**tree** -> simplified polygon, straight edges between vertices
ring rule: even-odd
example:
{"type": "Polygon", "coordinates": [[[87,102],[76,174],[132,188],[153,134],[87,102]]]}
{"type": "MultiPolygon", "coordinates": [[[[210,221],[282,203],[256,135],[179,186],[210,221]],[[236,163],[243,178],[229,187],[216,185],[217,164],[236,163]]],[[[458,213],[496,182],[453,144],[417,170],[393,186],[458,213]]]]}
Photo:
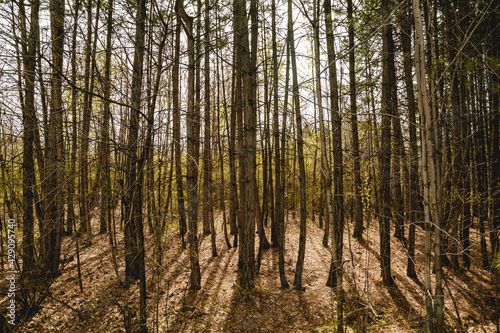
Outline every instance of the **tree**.
{"type": "MultiPolygon", "coordinates": [[[[250,64],[251,68],[250,72],[251,92],[250,98],[252,102],[252,106],[255,120],[251,119],[252,125],[255,126],[255,134],[253,134],[249,145],[254,146],[255,152],[255,163],[252,162],[251,168],[255,169],[251,181],[253,185],[255,211],[255,215],[259,237],[259,245],[257,265],[257,275],[260,268],[260,258],[264,249],[269,248],[269,244],[267,240],[263,223],[264,215],[261,210],[259,199],[259,191],[256,177],[257,167],[257,113],[259,102],[257,95],[257,73],[258,69],[257,65],[258,41],[258,5],[257,1],[251,1],[249,14],[251,19],[250,30],[251,34],[250,45],[250,64]]],[[[264,175],[263,179],[264,195],[263,201],[265,206],[267,203],[267,185],[266,149],[263,149],[264,153],[264,159],[263,170],[264,175]]],[[[265,135],[264,136],[264,141],[268,141],[265,135]]]]}
{"type": "Polygon", "coordinates": [[[406,97],[408,108],[409,132],[410,149],[409,160],[409,184],[407,200],[408,202],[409,215],[408,253],[407,275],[410,277],[416,277],[415,264],[415,224],[417,223],[419,214],[417,212],[419,208],[418,203],[420,197],[419,188],[418,165],[418,151],[416,129],[416,109],[414,93],[411,53],[411,41],[412,27],[409,15],[410,7],[410,3],[405,3],[401,11],[400,21],[401,27],[401,43],[403,55],[404,78],[406,93],[406,97]]]}
{"type": "Polygon", "coordinates": [[[187,152],[189,156],[187,167],[187,183],[188,205],[189,252],[191,273],[190,276],[190,289],[195,291],[201,289],[201,275],[199,261],[198,238],[197,234],[198,196],[198,170],[199,148],[199,109],[195,107],[195,38],[193,34],[193,19],[185,12],[182,0],[176,1],[176,9],[184,24],[185,30],[188,40],[188,110],[186,119],[187,123],[187,152]]]}
{"type": "Polygon", "coordinates": [[[203,208],[203,226],[208,225],[211,236],[212,256],[216,258],[217,254],[215,239],[215,232],[213,210],[213,197],[212,174],[211,147],[211,124],[210,120],[211,116],[211,109],[210,98],[211,94],[210,87],[210,17],[209,12],[210,6],[208,0],[205,5],[204,23],[205,35],[204,60],[204,70],[205,80],[204,84],[205,92],[204,132],[204,151],[203,159],[204,163],[203,178],[204,179],[203,192],[204,203],[203,208]]]}
{"type": "Polygon", "coordinates": [[[111,66],[113,13],[113,1],[111,0],[108,5],[107,18],[107,26],[106,49],[104,69],[103,92],[105,100],[103,107],[103,111],[101,133],[100,153],[101,173],[101,180],[102,186],[101,190],[100,215],[100,233],[111,232],[111,219],[112,209],[111,200],[110,167],[110,150],[109,133],[110,111],[110,101],[109,103],[111,84],[111,66]]]}
{"type": "Polygon", "coordinates": [[[388,0],[382,0],[382,11],[384,19],[388,21],[383,25],[382,30],[383,49],[382,52],[383,74],[381,105],[382,122],[381,135],[381,146],[379,158],[380,195],[379,222],[380,244],[381,268],[382,279],[385,285],[392,285],[394,282],[391,274],[390,255],[390,225],[391,207],[390,178],[391,140],[391,116],[394,112],[393,107],[393,95],[391,92],[392,86],[396,84],[392,79],[395,73],[394,62],[394,43],[392,37],[392,26],[390,22],[390,9],[388,0]]]}
{"type": "MultiPolygon", "coordinates": [[[[285,289],[289,287],[286,277],[284,266],[284,204],[284,188],[282,179],[284,179],[282,168],[284,164],[284,146],[281,147],[282,151],[280,152],[279,112],[278,83],[278,62],[276,34],[276,0],[272,0],[272,48],[273,70],[273,132],[275,152],[274,156],[275,168],[275,220],[277,224],[277,244],[279,247],[279,270],[281,287],[285,289]]],[[[287,42],[286,69],[286,84],[288,88],[289,48],[287,42]]],[[[285,94],[285,111],[288,106],[288,89],[286,89],[285,94]]],[[[284,135],[285,130],[284,127],[281,142],[285,142],[284,135]]],[[[286,112],[283,118],[283,123],[286,124],[286,112]]]]}
{"type": "MultiPolygon", "coordinates": [[[[427,94],[424,58],[424,50],[422,21],[419,1],[413,0],[413,9],[415,24],[415,62],[417,79],[419,110],[421,121],[425,126],[422,136],[422,144],[426,146],[422,153],[427,155],[425,162],[429,161],[428,171],[430,178],[430,192],[432,216],[435,224],[434,233],[434,247],[435,257],[434,268],[436,277],[435,300],[436,332],[444,332],[444,296],[442,286],[441,242],[441,237],[440,235],[442,226],[441,221],[442,212],[441,205],[441,193],[438,182],[440,170],[437,168],[436,155],[433,150],[438,139],[434,130],[437,123],[436,117],[432,118],[427,94]]],[[[430,243],[430,232],[426,231],[426,248],[430,243]]],[[[425,174],[427,167],[423,159],[422,164],[425,174]]],[[[432,330],[431,324],[427,326],[428,331],[432,330]]]]}
{"type": "Polygon", "coordinates": [[[126,180],[126,191],[124,196],[126,261],[126,279],[139,279],[140,289],[140,315],[139,319],[140,327],[140,332],[147,332],[146,319],[146,290],[145,257],[142,206],[142,171],[140,167],[138,149],[139,130],[140,124],[143,69],[143,64],[145,48],[145,31],[146,9],[146,0],[142,0],[137,3],[136,24],[136,28],[134,44],[134,54],[131,91],[130,120],[126,152],[127,152],[125,168],[126,180]]]}
{"type": "Polygon", "coordinates": [[[180,56],[180,45],[181,19],[179,15],[177,15],[177,19],[175,31],[174,59],[172,73],[172,96],[173,118],[173,136],[174,154],[177,194],[177,202],[179,217],[179,227],[182,245],[182,248],[185,248],[186,220],[184,202],[184,195],[182,177],[181,150],[181,144],[180,133],[181,123],[179,99],[179,78],[180,56]]]}
{"type": "Polygon", "coordinates": [[[353,235],[354,238],[362,239],[363,227],[363,204],[361,194],[361,172],[360,167],[359,144],[358,129],[357,108],[356,99],[357,93],[356,89],[355,58],[354,31],[354,26],[355,22],[353,16],[353,7],[352,0],[348,0],[348,34],[349,41],[348,45],[349,51],[349,78],[350,104],[351,119],[352,141],[352,153],[354,173],[354,184],[355,206],[355,225],[353,235]]]}
{"type": "Polygon", "coordinates": [[[325,14],[325,21],[328,61],[328,72],[330,87],[330,99],[332,126],[333,172],[334,185],[333,196],[333,216],[330,220],[330,229],[332,241],[332,261],[330,267],[327,286],[332,287],[336,287],[337,309],[337,331],[343,332],[343,309],[344,299],[342,282],[343,278],[343,261],[342,257],[343,247],[344,211],[343,186],[343,167],[341,121],[339,111],[338,90],[334,33],[333,29],[331,1],[325,0],[323,6],[325,14]]]}
{"type": "Polygon", "coordinates": [[[289,43],[292,68],[293,92],[293,103],[295,114],[297,141],[297,147],[299,170],[300,194],[300,222],[299,249],[297,263],[295,272],[294,287],[296,289],[302,289],[302,274],[305,254],[306,238],[306,220],[307,216],[306,203],[306,173],[305,169],[303,148],[304,144],[302,132],[302,117],[300,107],[299,85],[298,84],[296,59],[292,14],[292,0],[288,0],[288,43],[289,43]]]}
{"type": "Polygon", "coordinates": [[[23,215],[24,219],[23,228],[23,272],[29,272],[34,269],[35,259],[35,252],[34,231],[35,227],[34,212],[34,196],[33,189],[36,183],[34,157],[34,149],[33,144],[35,136],[35,132],[38,131],[36,119],[35,100],[35,72],[37,60],[36,53],[36,49],[38,44],[39,26],[39,12],[40,2],[36,0],[31,3],[31,16],[29,37],[25,42],[27,46],[26,52],[23,57],[24,66],[25,88],[25,93],[23,113],[23,215]]]}
{"type": "Polygon", "coordinates": [[[328,216],[329,216],[328,221],[334,221],[334,205],[332,197],[332,189],[331,170],[329,165],[327,148],[326,145],[326,134],[323,110],[321,88],[321,81],[319,37],[319,6],[315,5],[314,45],[315,68],[316,82],[316,92],[318,103],[320,134],[321,164],[321,171],[324,182],[327,212],[328,216]]]}
{"type": "MultiPolygon", "coordinates": [[[[256,210],[255,212],[256,195],[255,191],[256,187],[256,114],[255,100],[251,97],[255,96],[256,83],[251,81],[252,73],[256,69],[256,65],[252,60],[250,54],[248,31],[248,20],[246,12],[246,0],[234,0],[234,7],[235,18],[234,27],[238,40],[236,48],[240,58],[241,81],[242,87],[242,100],[243,104],[242,113],[242,137],[240,153],[240,204],[244,205],[244,209],[240,210],[239,219],[239,232],[240,236],[239,255],[239,267],[240,271],[239,284],[244,290],[251,290],[254,288],[255,258],[255,251],[254,247],[255,241],[255,230],[256,210]]],[[[256,3],[252,5],[256,7],[256,3]]]]}
{"type": "Polygon", "coordinates": [[[80,212],[82,223],[81,229],[87,233],[87,243],[92,244],[92,231],[90,211],[89,188],[89,164],[88,160],[90,123],[93,106],[92,106],[94,86],[95,76],[94,72],[95,64],[95,52],[99,17],[100,5],[100,1],[98,1],[96,11],[96,16],[94,32],[94,42],[92,41],[93,37],[92,32],[92,5],[93,1],[89,0],[87,6],[87,34],[85,52],[85,72],[84,85],[85,89],[84,98],[84,102],[80,140],[80,153],[79,151],[80,175],[79,183],[80,189],[80,212]]]}
{"type": "Polygon", "coordinates": [[[76,83],[77,81],[77,63],[76,59],[77,55],[76,49],[77,39],[78,19],[80,3],[80,0],[75,2],[75,4],[72,37],[71,54],[71,101],[72,129],[71,145],[70,164],[70,176],[68,184],[68,190],[67,203],[68,207],[67,220],[67,233],[72,234],[76,224],[75,203],[75,191],[76,193],[75,179],[77,158],[78,146],[78,140],[77,136],[78,132],[77,119],[77,109],[78,95],[76,83]]]}
{"type": "Polygon", "coordinates": [[[64,13],[65,5],[64,0],[51,0],[49,5],[51,9],[50,18],[52,53],[52,66],[53,66],[51,83],[50,116],[48,127],[48,141],[46,146],[47,170],[48,179],[46,187],[47,205],[46,219],[43,223],[40,234],[44,235],[40,249],[42,259],[43,257],[42,269],[52,275],[57,274],[60,262],[61,244],[61,237],[63,222],[63,199],[64,193],[63,189],[64,173],[63,116],[64,111],[62,99],[62,79],[63,63],[64,41],[64,13]]]}

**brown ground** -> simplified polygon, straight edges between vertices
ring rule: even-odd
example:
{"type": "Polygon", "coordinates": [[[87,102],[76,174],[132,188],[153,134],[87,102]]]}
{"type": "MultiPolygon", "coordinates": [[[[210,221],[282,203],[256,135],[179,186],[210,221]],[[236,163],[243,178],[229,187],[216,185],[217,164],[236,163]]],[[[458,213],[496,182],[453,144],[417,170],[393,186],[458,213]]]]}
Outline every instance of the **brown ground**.
{"type": "MultiPolygon", "coordinates": [[[[148,324],[150,332],[227,332],[335,332],[335,295],[325,284],[331,256],[329,250],[321,246],[322,230],[309,222],[307,233],[307,245],[303,280],[306,291],[284,290],[279,289],[278,254],[276,249],[265,250],[260,273],[256,280],[256,291],[251,294],[241,292],[236,285],[238,256],[237,249],[227,250],[219,227],[217,236],[218,257],[212,259],[209,236],[201,240],[200,264],[202,271],[202,289],[195,295],[186,290],[190,271],[187,251],[181,252],[176,229],[169,229],[163,243],[165,252],[159,278],[152,273],[159,266],[154,263],[152,246],[147,247],[148,297],[148,324]]],[[[112,265],[108,236],[95,236],[92,246],[81,249],[81,260],[84,292],[80,293],[78,285],[75,250],[70,237],[65,240],[68,256],[74,256],[74,260],[68,263],[51,288],[52,297],[45,300],[40,311],[27,322],[16,326],[17,332],[125,332],[126,322],[131,333],[137,330],[138,282],[127,288],[120,287],[112,265]]],[[[367,332],[421,332],[425,315],[423,289],[423,231],[417,227],[417,279],[406,278],[406,252],[400,241],[392,238],[392,268],[397,286],[388,288],[381,283],[378,255],[379,243],[377,224],[373,223],[365,232],[365,244],[360,244],[350,236],[352,226],[347,226],[344,241],[345,275],[344,284],[347,298],[345,312],[347,332],[360,332],[364,326],[367,332]],[[367,302],[372,306],[378,317],[366,306],[367,302]]],[[[491,272],[480,268],[477,230],[473,229],[470,236],[474,245],[472,267],[470,271],[450,272],[445,268],[448,289],[445,285],[446,318],[447,332],[461,332],[456,308],[460,316],[464,332],[493,332],[495,315],[491,272]]],[[[298,243],[298,222],[290,217],[287,222],[286,253],[286,270],[289,283],[293,282],[298,243]]],[[[124,260],[119,256],[120,273],[123,277],[124,260]]],[[[8,298],[4,297],[0,306],[3,312],[8,298]]],[[[152,237],[147,234],[147,244],[152,244],[152,237]]]]}

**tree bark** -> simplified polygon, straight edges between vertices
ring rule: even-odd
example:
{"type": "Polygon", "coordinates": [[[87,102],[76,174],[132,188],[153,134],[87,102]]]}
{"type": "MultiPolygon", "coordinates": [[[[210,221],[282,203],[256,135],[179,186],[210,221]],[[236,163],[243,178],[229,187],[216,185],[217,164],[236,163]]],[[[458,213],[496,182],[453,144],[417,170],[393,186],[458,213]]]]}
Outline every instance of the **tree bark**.
{"type": "Polygon", "coordinates": [[[294,289],[303,289],[302,284],[302,275],[305,255],[306,239],[307,208],[306,193],[306,175],[304,159],[304,153],[303,149],[304,143],[302,131],[302,118],[300,106],[299,85],[298,85],[296,57],[292,13],[292,0],[288,0],[288,42],[290,45],[290,50],[292,69],[293,91],[293,103],[296,119],[297,149],[299,170],[300,196],[300,224],[299,245],[298,256],[295,273],[294,284],[294,289]]]}
{"type": "Polygon", "coordinates": [[[138,154],[138,145],[140,121],[143,71],[143,64],[145,49],[145,31],[146,9],[146,0],[142,0],[137,3],[136,28],[134,43],[134,54],[132,80],[131,92],[130,123],[127,146],[126,181],[125,230],[125,236],[129,238],[129,247],[126,254],[126,275],[130,278],[139,278],[140,293],[139,316],[139,323],[140,327],[139,332],[147,332],[146,319],[146,290],[145,257],[142,205],[142,195],[143,171],[140,167],[140,160],[138,154]]]}
{"type": "Polygon", "coordinates": [[[423,31],[419,3],[417,0],[413,0],[413,8],[416,34],[415,41],[415,52],[416,68],[419,103],[419,109],[420,117],[425,127],[423,133],[429,163],[431,208],[433,219],[435,224],[434,233],[434,266],[436,278],[435,297],[436,332],[440,333],[444,331],[444,295],[442,287],[441,241],[440,235],[442,226],[441,219],[442,214],[441,205],[441,192],[439,188],[440,171],[437,167],[436,154],[434,153],[435,145],[438,139],[434,130],[437,123],[436,117],[433,120],[427,97],[426,79],[424,57],[423,31]]]}
{"type": "MultiPolygon", "coordinates": [[[[391,286],[394,282],[391,273],[391,266],[390,261],[391,257],[390,238],[391,196],[390,189],[390,170],[391,148],[391,115],[394,113],[391,89],[393,84],[392,77],[395,71],[394,64],[394,45],[392,37],[392,26],[389,20],[384,25],[382,29],[383,51],[382,50],[383,75],[381,105],[382,122],[381,135],[381,147],[379,155],[379,175],[380,179],[379,202],[379,222],[380,244],[381,270],[383,283],[391,286]]],[[[389,13],[390,13],[389,0],[382,0],[382,11],[384,19],[390,20],[389,13]]]]}
{"type": "Polygon", "coordinates": [[[420,197],[419,193],[418,174],[418,151],[416,131],[416,109],[414,93],[411,53],[411,40],[412,26],[409,15],[410,5],[409,3],[401,9],[400,23],[401,27],[401,41],[403,56],[404,77],[407,105],[408,105],[409,135],[410,152],[408,160],[409,170],[409,185],[407,198],[409,213],[408,212],[409,221],[408,248],[407,276],[412,277],[416,277],[415,264],[415,225],[418,221],[418,201],[420,197]]]}
{"type": "Polygon", "coordinates": [[[339,112],[338,89],[336,67],[336,60],[333,29],[331,1],[325,0],[324,4],[327,47],[329,70],[330,93],[331,113],[332,128],[333,168],[334,177],[333,206],[333,217],[330,221],[330,231],[332,239],[332,260],[327,285],[331,287],[336,286],[337,310],[337,331],[343,332],[343,306],[344,302],[343,279],[343,258],[342,260],[343,246],[344,212],[343,183],[343,166],[341,120],[339,112]]]}
{"type": "Polygon", "coordinates": [[[43,229],[44,231],[41,250],[43,259],[42,270],[50,272],[53,276],[57,274],[60,262],[61,242],[61,236],[64,216],[63,205],[64,164],[63,119],[64,112],[62,98],[62,84],[64,41],[64,15],[65,7],[64,0],[51,0],[49,5],[51,9],[50,14],[51,37],[52,47],[52,63],[53,67],[51,84],[50,115],[49,122],[48,139],[46,147],[46,152],[48,168],[47,191],[46,195],[47,199],[47,211],[43,229]]]}
{"type": "Polygon", "coordinates": [[[26,41],[27,47],[26,52],[23,57],[24,63],[25,91],[23,122],[23,241],[22,246],[23,272],[27,273],[35,269],[35,260],[34,227],[35,224],[34,215],[34,196],[33,189],[36,185],[33,144],[35,136],[35,131],[38,131],[37,126],[35,103],[35,72],[37,60],[36,53],[36,49],[38,44],[39,26],[39,14],[40,0],[34,0],[31,4],[31,10],[30,31],[26,41]]]}
{"type": "MultiPolygon", "coordinates": [[[[253,290],[254,286],[255,260],[255,233],[256,209],[255,205],[257,192],[255,194],[256,184],[256,107],[253,97],[256,96],[256,83],[251,81],[253,73],[256,69],[256,65],[252,58],[250,53],[248,33],[248,19],[246,13],[246,0],[234,0],[235,12],[235,28],[240,41],[237,49],[241,57],[241,65],[240,69],[242,74],[242,92],[243,112],[242,117],[243,123],[240,156],[240,203],[246,207],[240,211],[240,230],[239,265],[240,272],[239,281],[239,285],[246,290],[253,290]]],[[[256,6],[256,3],[250,6],[256,6]]]]}
{"type": "MultiPolygon", "coordinates": [[[[273,246],[279,246],[279,251],[278,260],[281,288],[286,289],[289,287],[286,277],[284,266],[284,205],[284,190],[282,180],[284,173],[282,167],[284,164],[284,157],[282,154],[284,151],[284,147],[280,147],[279,114],[278,75],[278,64],[276,28],[276,0],[272,0],[272,48],[273,70],[273,131],[275,154],[274,153],[275,173],[275,211],[276,231],[277,235],[275,244],[273,241],[273,246]],[[280,153],[280,148],[283,150],[280,153]],[[283,163],[281,162],[283,158],[283,163]]],[[[288,81],[289,55],[287,46],[286,65],[286,84],[288,88],[288,81]]],[[[284,142],[285,129],[283,127],[283,132],[281,142],[284,142]]],[[[285,98],[285,111],[287,108],[288,99],[285,98]]],[[[283,122],[285,125],[286,112],[283,116],[283,122]]],[[[287,89],[284,94],[288,97],[287,89]]]]}
{"type": "Polygon", "coordinates": [[[203,188],[203,226],[208,225],[211,238],[212,256],[216,258],[217,254],[215,239],[215,234],[213,210],[213,196],[212,173],[211,148],[211,124],[210,120],[211,115],[210,94],[210,27],[209,4],[208,0],[205,4],[204,23],[205,35],[204,58],[204,73],[205,79],[204,86],[205,90],[204,135],[204,150],[203,159],[204,163],[203,176],[204,181],[203,188]]]}
{"type": "Polygon", "coordinates": [[[112,212],[111,199],[110,159],[110,140],[109,136],[110,108],[110,101],[109,103],[111,84],[111,59],[113,16],[113,1],[111,0],[108,4],[107,19],[107,33],[105,57],[104,72],[103,93],[105,100],[103,103],[103,114],[102,119],[100,151],[101,177],[100,217],[100,235],[111,231],[111,216],[112,212]]]}
{"type": "Polygon", "coordinates": [[[359,149],[357,110],[356,95],[357,97],[356,86],[354,40],[354,28],[353,7],[352,0],[348,0],[348,34],[349,42],[348,46],[349,50],[349,68],[350,102],[352,141],[352,153],[354,177],[355,213],[353,238],[362,239],[363,227],[363,205],[361,193],[361,173],[359,149]]]}
{"type": "Polygon", "coordinates": [[[185,240],[186,228],[186,218],[184,202],[184,196],[182,176],[181,151],[181,141],[180,137],[181,119],[179,101],[179,83],[180,49],[181,18],[178,15],[175,31],[175,46],[174,61],[172,71],[172,91],[173,125],[174,156],[176,177],[177,197],[177,202],[179,217],[179,227],[181,240],[183,249],[186,248],[185,240]]]}
{"type": "Polygon", "coordinates": [[[177,9],[180,16],[183,21],[188,41],[188,110],[186,119],[187,121],[187,152],[189,156],[187,167],[187,184],[188,206],[189,252],[191,273],[190,274],[190,289],[195,291],[201,289],[201,275],[199,261],[198,238],[197,231],[198,233],[198,171],[199,149],[199,125],[200,118],[199,109],[195,104],[195,70],[196,66],[195,55],[195,38],[193,34],[193,18],[187,15],[184,9],[182,1],[177,0],[176,5],[177,9]]]}
{"type": "Polygon", "coordinates": [[[75,184],[76,174],[76,169],[78,146],[77,108],[78,96],[76,84],[77,80],[77,66],[76,55],[77,57],[76,48],[77,40],[78,16],[80,4],[80,0],[76,0],[75,3],[73,27],[72,37],[71,56],[71,106],[70,108],[72,116],[72,131],[71,144],[70,167],[70,177],[68,183],[68,190],[67,203],[68,207],[67,220],[67,233],[72,234],[76,226],[75,202],[76,194],[76,188],[75,184]]]}

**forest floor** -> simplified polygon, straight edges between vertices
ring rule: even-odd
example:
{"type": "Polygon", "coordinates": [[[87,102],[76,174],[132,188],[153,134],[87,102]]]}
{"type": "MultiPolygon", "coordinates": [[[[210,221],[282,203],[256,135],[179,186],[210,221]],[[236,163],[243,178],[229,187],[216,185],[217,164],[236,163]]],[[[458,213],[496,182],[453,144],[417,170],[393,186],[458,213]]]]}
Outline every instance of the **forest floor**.
{"type": "MultiPolygon", "coordinates": [[[[280,289],[277,248],[263,251],[260,273],[257,277],[255,291],[250,294],[240,291],[236,285],[237,277],[238,249],[227,249],[221,228],[221,216],[216,213],[218,257],[211,257],[210,235],[200,239],[200,263],[202,275],[202,289],[196,293],[188,292],[189,268],[188,251],[181,251],[177,227],[167,230],[163,244],[164,250],[161,268],[154,260],[153,237],[147,233],[146,269],[148,281],[148,324],[150,332],[335,332],[336,304],[333,290],[325,286],[331,259],[330,250],[321,245],[323,230],[308,221],[306,251],[303,277],[304,291],[280,289]]],[[[51,287],[51,296],[46,298],[38,312],[26,322],[17,324],[15,332],[136,332],[137,326],[139,290],[138,281],[126,288],[119,284],[112,262],[108,235],[95,235],[91,246],[80,248],[83,294],[79,289],[75,248],[72,237],[65,237],[63,249],[64,256],[70,259],[51,287]]],[[[347,223],[344,241],[345,274],[344,287],[346,294],[345,320],[348,332],[397,332],[422,332],[425,315],[423,284],[423,257],[424,235],[422,228],[417,228],[416,262],[417,280],[406,277],[407,252],[401,241],[391,237],[391,261],[395,287],[387,287],[382,284],[380,275],[378,223],[372,223],[364,232],[364,242],[360,243],[351,237],[352,226],[347,223]]],[[[448,332],[493,332],[495,328],[494,286],[491,272],[480,267],[479,237],[476,229],[471,229],[471,238],[473,246],[471,270],[449,271],[445,267],[445,322],[448,332]]],[[[286,249],[285,266],[288,282],[292,285],[298,248],[298,215],[294,220],[290,213],[286,223],[286,249]]],[[[118,259],[121,280],[124,274],[124,260],[121,255],[118,259]]],[[[1,313],[7,308],[7,296],[0,301],[1,313]]],[[[119,248],[123,248],[122,240],[119,236],[119,248]]],[[[270,238],[270,229],[266,228],[267,237],[270,238]]]]}

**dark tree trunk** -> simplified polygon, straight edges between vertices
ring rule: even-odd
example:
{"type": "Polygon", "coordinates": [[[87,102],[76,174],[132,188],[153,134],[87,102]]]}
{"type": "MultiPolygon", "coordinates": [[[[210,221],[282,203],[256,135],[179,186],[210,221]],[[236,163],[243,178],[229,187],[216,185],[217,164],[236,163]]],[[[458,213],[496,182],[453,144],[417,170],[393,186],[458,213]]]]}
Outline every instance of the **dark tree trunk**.
{"type": "Polygon", "coordinates": [[[173,124],[173,135],[175,170],[176,176],[177,198],[177,202],[179,217],[179,223],[180,235],[183,249],[187,246],[185,245],[186,223],[186,217],[184,203],[184,195],[182,177],[181,150],[180,134],[181,126],[181,119],[179,101],[179,84],[180,40],[181,20],[178,16],[175,32],[175,50],[173,67],[172,72],[172,78],[173,124]]]}
{"type": "Polygon", "coordinates": [[[110,80],[111,74],[111,58],[113,15],[113,1],[110,1],[108,5],[107,20],[107,38],[106,43],[104,77],[103,88],[105,101],[104,99],[101,133],[100,151],[101,179],[100,218],[100,235],[111,231],[111,216],[112,212],[111,199],[110,161],[110,146],[109,133],[110,109],[110,101],[109,103],[111,84],[110,80]]]}
{"type": "MultiPolygon", "coordinates": [[[[221,115],[220,92],[221,94],[220,86],[221,80],[222,84],[223,108],[224,112],[227,116],[226,90],[225,87],[224,72],[223,61],[220,65],[221,70],[219,73],[219,57],[217,57],[217,107],[217,138],[219,158],[220,168],[220,208],[222,212],[223,218],[223,226],[224,236],[227,248],[230,249],[232,248],[231,244],[229,240],[227,229],[226,207],[225,204],[225,195],[224,158],[222,146],[221,129],[222,120],[221,115]],[[222,81],[220,78],[222,77],[222,81]]],[[[226,127],[228,125],[226,121],[226,127]]]]}
{"type": "Polygon", "coordinates": [[[297,149],[299,169],[299,176],[300,188],[299,192],[300,200],[300,223],[299,246],[298,256],[295,273],[294,286],[295,289],[302,289],[302,275],[305,255],[306,239],[306,221],[307,217],[306,184],[306,175],[304,159],[304,143],[302,131],[302,117],[300,107],[299,85],[298,84],[296,58],[292,16],[292,0],[288,0],[288,42],[290,45],[290,51],[292,68],[293,88],[293,104],[295,113],[297,141],[297,149]]]}
{"type": "MultiPolygon", "coordinates": [[[[281,288],[285,289],[289,287],[286,277],[284,266],[284,212],[284,190],[283,183],[284,149],[283,144],[285,141],[285,130],[284,126],[281,141],[281,148],[280,145],[279,117],[278,79],[278,62],[276,34],[276,0],[272,0],[272,47],[273,69],[273,132],[275,152],[274,156],[275,170],[275,208],[276,234],[276,244],[273,240],[273,246],[279,246],[279,256],[278,260],[281,288]]],[[[285,110],[287,109],[288,99],[288,91],[289,53],[287,46],[286,59],[286,75],[285,106],[285,110]]],[[[286,111],[283,117],[283,124],[286,124],[286,111]]]]}
{"type": "Polygon", "coordinates": [[[331,0],[325,0],[324,4],[327,47],[329,70],[330,94],[332,129],[333,169],[334,188],[333,193],[333,216],[330,223],[332,242],[332,262],[331,262],[327,286],[336,287],[337,309],[337,331],[343,332],[343,306],[344,302],[343,279],[343,240],[344,218],[343,176],[343,168],[341,120],[339,110],[338,86],[337,82],[336,61],[332,15],[331,0]]]}
{"type": "MultiPolygon", "coordinates": [[[[237,153],[236,140],[237,134],[239,138],[240,129],[237,126],[237,120],[238,116],[237,115],[241,113],[241,74],[237,69],[240,65],[240,58],[238,50],[239,45],[235,43],[234,48],[234,60],[232,86],[232,102],[230,118],[229,153],[230,181],[230,233],[233,234],[233,247],[237,247],[238,243],[238,224],[239,209],[238,192],[236,168],[236,159],[237,153]]],[[[236,31],[234,31],[234,35],[236,39],[236,31]]]]}
{"type": "MultiPolygon", "coordinates": [[[[255,259],[254,250],[255,238],[256,204],[257,193],[255,193],[256,185],[256,108],[254,97],[256,95],[256,82],[252,82],[253,73],[256,69],[256,64],[250,52],[248,33],[248,19],[246,13],[246,7],[245,0],[235,0],[234,4],[235,10],[235,25],[236,33],[239,38],[237,49],[240,54],[242,79],[242,100],[243,104],[242,121],[244,128],[242,128],[242,139],[240,153],[240,202],[245,208],[240,211],[240,228],[239,267],[240,271],[239,284],[244,290],[252,290],[254,287],[255,259]]],[[[251,3],[251,7],[256,8],[257,3],[251,3]]],[[[257,0],[250,0],[253,2],[257,0]]]]}
{"type": "Polygon", "coordinates": [[[37,61],[36,50],[38,44],[39,26],[39,12],[40,2],[37,0],[31,2],[31,15],[29,36],[25,42],[27,45],[27,51],[23,56],[24,63],[25,91],[25,95],[23,113],[23,245],[22,249],[23,267],[23,272],[27,273],[35,269],[35,255],[34,232],[34,196],[33,189],[36,183],[34,157],[34,149],[33,144],[35,136],[35,131],[38,131],[37,126],[35,103],[35,70],[37,61]]]}
{"type": "Polygon", "coordinates": [[[72,116],[72,133],[71,142],[70,165],[70,177],[68,183],[68,188],[67,203],[68,207],[66,232],[71,235],[76,226],[75,202],[76,194],[76,188],[75,184],[76,174],[76,167],[78,147],[78,141],[77,136],[78,132],[77,119],[77,108],[78,96],[76,84],[77,80],[77,75],[76,46],[77,40],[78,18],[80,4],[80,0],[76,0],[75,3],[73,27],[72,35],[71,58],[71,106],[70,108],[72,116]]]}
{"type": "Polygon", "coordinates": [[[63,207],[64,162],[63,121],[62,80],[64,44],[64,0],[50,0],[50,6],[51,10],[50,15],[53,72],[52,72],[49,127],[46,149],[48,174],[46,195],[48,204],[43,229],[43,237],[41,249],[41,256],[43,259],[42,270],[50,272],[51,276],[57,274],[60,262],[61,242],[61,236],[63,224],[63,218],[64,214],[63,207]]]}
{"type": "Polygon", "coordinates": [[[195,38],[193,34],[193,18],[187,15],[184,10],[182,2],[176,2],[177,10],[183,21],[188,40],[188,110],[186,118],[187,122],[187,152],[190,157],[187,164],[187,185],[188,207],[189,250],[190,264],[191,271],[190,276],[190,290],[199,290],[201,287],[201,275],[199,261],[198,238],[198,176],[198,170],[200,131],[199,123],[200,119],[199,109],[195,104],[195,70],[197,65],[195,59],[195,38]]]}
{"type": "Polygon", "coordinates": [[[208,230],[211,235],[212,256],[216,258],[217,254],[215,239],[215,234],[213,210],[213,196],[212,173],[211,148],[211,124],[210,83],[210,31],[209,8],[209,3],[207,0],[206,4],[204,18],[205,16],[205,28],[204,71],[205,80],[204,85],[205,90],[204,135],[204,148],[203,159],[204,163],[203,176],[203,225],[209,226],[208,230]]]}
{"type": "Polygon", "coordinates": [[[355,63],[354,42],[354,30],[353,7],[352,0],[348,0],[348,22],[349,26],[348,30],[349,40],[349,68],[350,102],[352,141],[352,153],[354,177],[355,213],[353,238],[362,239],[363,227],[363,204],[361,194],[361,177],[359,149],[358,126],[356,96],[357,96],[356,89],[355,63]]]}
{"type": "MultiPolygon", "coordinates": [[[[383,283],[391,286],[394,282],[391,274],[390,255],[390,226],[391,206],[390,179],[391,137],[391,115],[394,113],[391,89],[395,83],[392,79],[395,70],[394,65],[394,45],[392,35],[392,25],[388,21],[382,28],[382,33],[383,47],[382,54],[383,74],[381,108],[382,119],[381,138],[381,147],[379,155],[379,175],[380,179],[379,202],[379,222],[380,244],[381,270],[383,283]]],[[[382,11],[384,19],[390,20],[389,16],[390,10],[388,0],[382,0],[382,11]]]]}
{"type": "Polygon", "coordinates": [[[418,201],[420,201],[418,171],[418,151],[416,129],[416,107],[414,93],[411,54],[411,36],[412,26],[409,11],[410,7],[409,4],[402,8],[401,23],[401,39],[403,55],[404,77],[406,93],[406,98],[408,106],[409,131],[410,151],[410,155],[408,160],[409,164],[409,187],[408,191],[409,195],[407,198],[408,202],[409,214],[408,252],[407,275],[410,277],[416,277],[415,264],[415,225],[418,221],[419,217],[417,210],[419,210],[418,201]]]}

